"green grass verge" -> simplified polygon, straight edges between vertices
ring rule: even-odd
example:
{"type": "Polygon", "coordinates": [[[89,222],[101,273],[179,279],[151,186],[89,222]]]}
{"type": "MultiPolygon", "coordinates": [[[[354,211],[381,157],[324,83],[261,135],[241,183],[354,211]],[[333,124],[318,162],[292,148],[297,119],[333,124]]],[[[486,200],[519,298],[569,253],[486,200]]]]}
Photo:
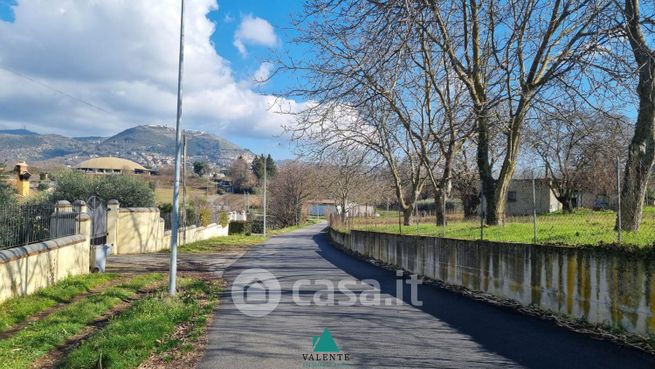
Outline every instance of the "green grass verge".
{"type": "MultiPolygon", "coordinates": [[[[214,253],[237,249],[250,247],[265,242],[268,237],[254,235],[248,236],[240,234],[236,234],[227,236],[214,238],[202,241],[199,241],[182,246],[178,250],[179,253],[187,253],[191,254],[204,253],[214,253]]],[[[165,252],[169,252],[169,250],[165,250],[165,252]]]]}
{"type": "Polygon", "coordinates": [[[279,229],[271,230],[268,233],[271,235],[278,235],[287,233],[304,228],[308,226],[320,223],[320,222],[324,220],[318,219],[308,219],[305,223],[297,225],[279,229]]]}
{"type": "Polygon", "coordinates": [[[172,298],[162,293],[135,302],[132,307],[112,321],[108,326],[98,332],[69,355],[60,368],[74,369],[93,368],[120,369],[136,368],[154,352],[164,353],[175,347],[185,348],[181,338],[172,336],[179,324],[192,324],[186,338],[192,341],[201,336],[207,323],[208,317],[216,306],[220,289],[219,284],[195,279],[180,279],[180,290],[177,298],[172,298]]]}
{"type": "Polygon", "coordinates": [[[67,303],[76,297],[112,280],[118,277],[118,275],[109,273],[98,273],[69,277],[51,286],[42,289],[31,295],[13,298],[6,301],[0,305],[0,332],[3,332],[12,327],[24,321],[31,316],[43,311],[54,306],[59,303],[67,303]]]}
{"type": "MultiPolygon", "coordinates": [[[[546,244],[579,245],[596,245],[617,243],[618,239],[617,233],[614,229],[616,213],[609,211],[593,211],[586,209],[581,209],[571,214],[554,213],[537,216],[537,243],[546,244]]],[[[402,226],[402,232],[397,223],[376,224],[376,219],[367,219],[354,225],[353,229],[399,234],[444,237],[449,238],[475,240],[480,239],[480,225],[479,220],[452,221],[445,227],[422,223],[418,225],[402,226]]],[[[504,226],[484,226],[484,240],[506,242],[533,243],[533,230],[532,217],[510,217],[504,226]]],[[[622,232],[623,245],[646,246],[653,245],[655,241],[655,208],[647,207],[644,211],[644,216],[640,231],[634,232],[622,232]]]]}
{"type": "MultiPolygon", "coordinates": [[[[178,253],[214,253],[250,247],[263,243],[271,236],[279,235],[294,231],[319,222],[312,220],[300,225],[269,231],[266,237],[262,235],[253,235],[247,236],[243,234],[234,234],[222,237],[218,237],[203,241],[199,241],[182,246],[178,249],[178,253]]],[[[161,252],[170,252],[168,249],[161,252]]]]}
{"type": "Polygon", "coordinates": [[[154,273],[137,276],[122,284],[110,287],[101,293],[87,297],[71,304],[26,327],[10,337],[0,341],[0,369],[8,368],[17,369],[30,367],[33,362],[78,333],[91,322],[113,307],[136,294],[138,290],[163,279],[163,275],[159,273],[154,273]]]}

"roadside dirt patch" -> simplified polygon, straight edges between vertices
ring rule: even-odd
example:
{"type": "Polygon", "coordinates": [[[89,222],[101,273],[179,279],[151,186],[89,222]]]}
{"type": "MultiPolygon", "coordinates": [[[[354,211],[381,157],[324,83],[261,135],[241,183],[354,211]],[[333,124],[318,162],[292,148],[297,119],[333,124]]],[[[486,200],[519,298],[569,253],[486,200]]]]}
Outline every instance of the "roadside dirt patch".
{"type": "MultiPolygon", "coordinates": [[[[195,254],[178,254],[178,272],[201,272],[214,274],[216,278],[220,278],[224,270],[228,267],[244,254],[246,250],[236,250],[217,253],[195,254]]],[[[108,258],[107,265],[107,272],[124,273],[131,273],[168,272],[170,263],[170,255],[166,253],[158,253],[154,254],[120,255],[113,255],[108,258]]]]}

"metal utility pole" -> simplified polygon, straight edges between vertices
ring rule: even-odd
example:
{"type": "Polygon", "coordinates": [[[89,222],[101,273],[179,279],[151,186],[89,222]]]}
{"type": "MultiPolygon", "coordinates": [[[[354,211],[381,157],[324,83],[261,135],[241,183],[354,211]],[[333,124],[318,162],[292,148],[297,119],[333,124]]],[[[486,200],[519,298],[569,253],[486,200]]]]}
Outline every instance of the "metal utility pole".
{"type": "Polygon", "coordinates": [[[620,176],[621,172],[620,167],[620,160],[617,156],[616,165],[616,172],[617,194],[617,223],[618,239],[618,243],[621,244],[622,242],[622,226],[621,203],[621,183],[620,176]]]}
{"type": "Polygon", "coordinates": [[[533,224],[533,243],[537,244],[537,219],[536,198],[536,183],[534,172],[533,170],[532,175],[532,198],[533,212],[532,216],[533,224]]]}
{"type": "Polygon", "coordinates": [[[176,294],[177,255],[177,251],[179,223],[179,201],[180,169],[182,149],[181,134],[181,129],[180,129],[182,113],[182,82],[183,72],[184,50],[184,0],[181,0],[180,29],[179,59],[178,70],[177,106],[176,129],[176,146],[173,199],[172,220],[172,229],[170,251],[169,292],[172,297],[176,294]]]}
{"type": "Polygon", "coordinates": [[[480,196],[479,204],[480,210],[479,214],[480,218],[480,240],[484,240],[484,217],[485,219],[484,204],[485,200],[482,183],[481,181],[480,185],[480,189],[479,198],[480,196]]]}
{"type": "Polygon", "coordinates": [[[187,177],[187,135],[183,133],[183,155],[181,171],[182,175],[182,208],[180,213],[181,217],[180,216],[182,226],[184,227],[182,245],[186,244],[187,238],[187,223],[188,225],[187,216],[187,185],[186,181],[187,177]]]}
{"type": "Polygon", "coordinates": [[[264,163],[264,180],[263,185],[264,183],[263,198],[263,208],[264,212],[263,223],[263,235],[266,236],[267,230],[267,161],[265,158],[264,163]]]}

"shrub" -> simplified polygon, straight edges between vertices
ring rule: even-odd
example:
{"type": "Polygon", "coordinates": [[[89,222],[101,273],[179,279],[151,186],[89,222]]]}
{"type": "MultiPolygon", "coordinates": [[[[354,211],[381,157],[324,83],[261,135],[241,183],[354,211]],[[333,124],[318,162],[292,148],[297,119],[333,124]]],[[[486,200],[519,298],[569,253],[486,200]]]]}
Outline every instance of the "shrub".
{"type": "Polygon", "coordinates": [[[139,177],[134,175],[102,175],[92,176],[86,175],[80,172],[70,171],[65,171],[56,176],[56,184],[55,189],[51,196],[52,201],[66,200],[70,202],[78,200],[87,200],[90,196],[95,196],[105,201],[114,199],[119,201],[121,207],[151,207],[155,205],[154,192],[146,181],[139,177]]]}
{"type": "Polygon", "coordinates": [[[199,208],[198,211],[199,225],[204,227],[208,226],[211,222],[212,214],[210,209],[206,207],[202,207],[204,208],[199,208]]]}
{"type": "Polygon", "coordinates": [[[246,221],[236,221],[234,222],[230,222],[229,225],[228,234],[232,235],[233,234],[243,234],[248,235],[248,236],[252,234],[252,225],[250,222],[246,221]]]}
{"type": "Polygon", "coordinates": [[[107,175],[105,176],[98,176],[96,180],[98,185],[96,186],[97,196],[105,200],[117,199],[122,207],[151,207],[155,205],[154,192],[150,187],[147,181],[135,175],[107,175]]]}
{"type": "Polygon", "coordinates": [[[73,171],[67,171],[56,174],[55,179],[56,183],[55,188],[51,196],[53,201],[66,200],[72,203],[77,200],[86,200],[90,197],[95,194],[93,177],[86,176],[82,173],[73,171]]]}
{"type": "Polygon", "coordinates": [[[7,182],[9,175],[6,171],[6,166],[4,163],[0,163],[0,204],[4,205],[8,205],[15,204],[17,200],[16,198],[15,191],[7,182]]]}
{"type": "Polygon", "coordinates": [[[223,227],[229,226],[228,225],[229,221],[229,217],[227,212],[220,212],[219,215],[219,224],[223,227]]]}
{"type": "Polygon", "coordinates": [[[158,205],[158,206],[160,210],[160,213],[171,213],[173,208],[171,203],[165,203],[158,205]]]}
{"type": "Polygon", "coordinates": [[[7,185],[1,182],[0,183],[0,203],[4,206],[11,205],[9,204],[14,204],[17,202],[15,193],[14,189],[7,185]]]}

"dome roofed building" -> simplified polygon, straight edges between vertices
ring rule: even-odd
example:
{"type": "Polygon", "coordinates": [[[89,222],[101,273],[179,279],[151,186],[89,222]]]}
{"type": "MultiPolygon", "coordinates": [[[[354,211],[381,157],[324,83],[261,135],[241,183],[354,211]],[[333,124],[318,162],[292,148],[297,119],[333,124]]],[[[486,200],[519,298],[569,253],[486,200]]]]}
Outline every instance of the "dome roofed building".
{"type": "Polygon", "coordinates": [[[99,158],[94,158],[84,161],[76,166],[75,169],[88,174],[151,174],[150,170],[133,161],[121,158],[113,157],[97,157],[99,158]]]}

